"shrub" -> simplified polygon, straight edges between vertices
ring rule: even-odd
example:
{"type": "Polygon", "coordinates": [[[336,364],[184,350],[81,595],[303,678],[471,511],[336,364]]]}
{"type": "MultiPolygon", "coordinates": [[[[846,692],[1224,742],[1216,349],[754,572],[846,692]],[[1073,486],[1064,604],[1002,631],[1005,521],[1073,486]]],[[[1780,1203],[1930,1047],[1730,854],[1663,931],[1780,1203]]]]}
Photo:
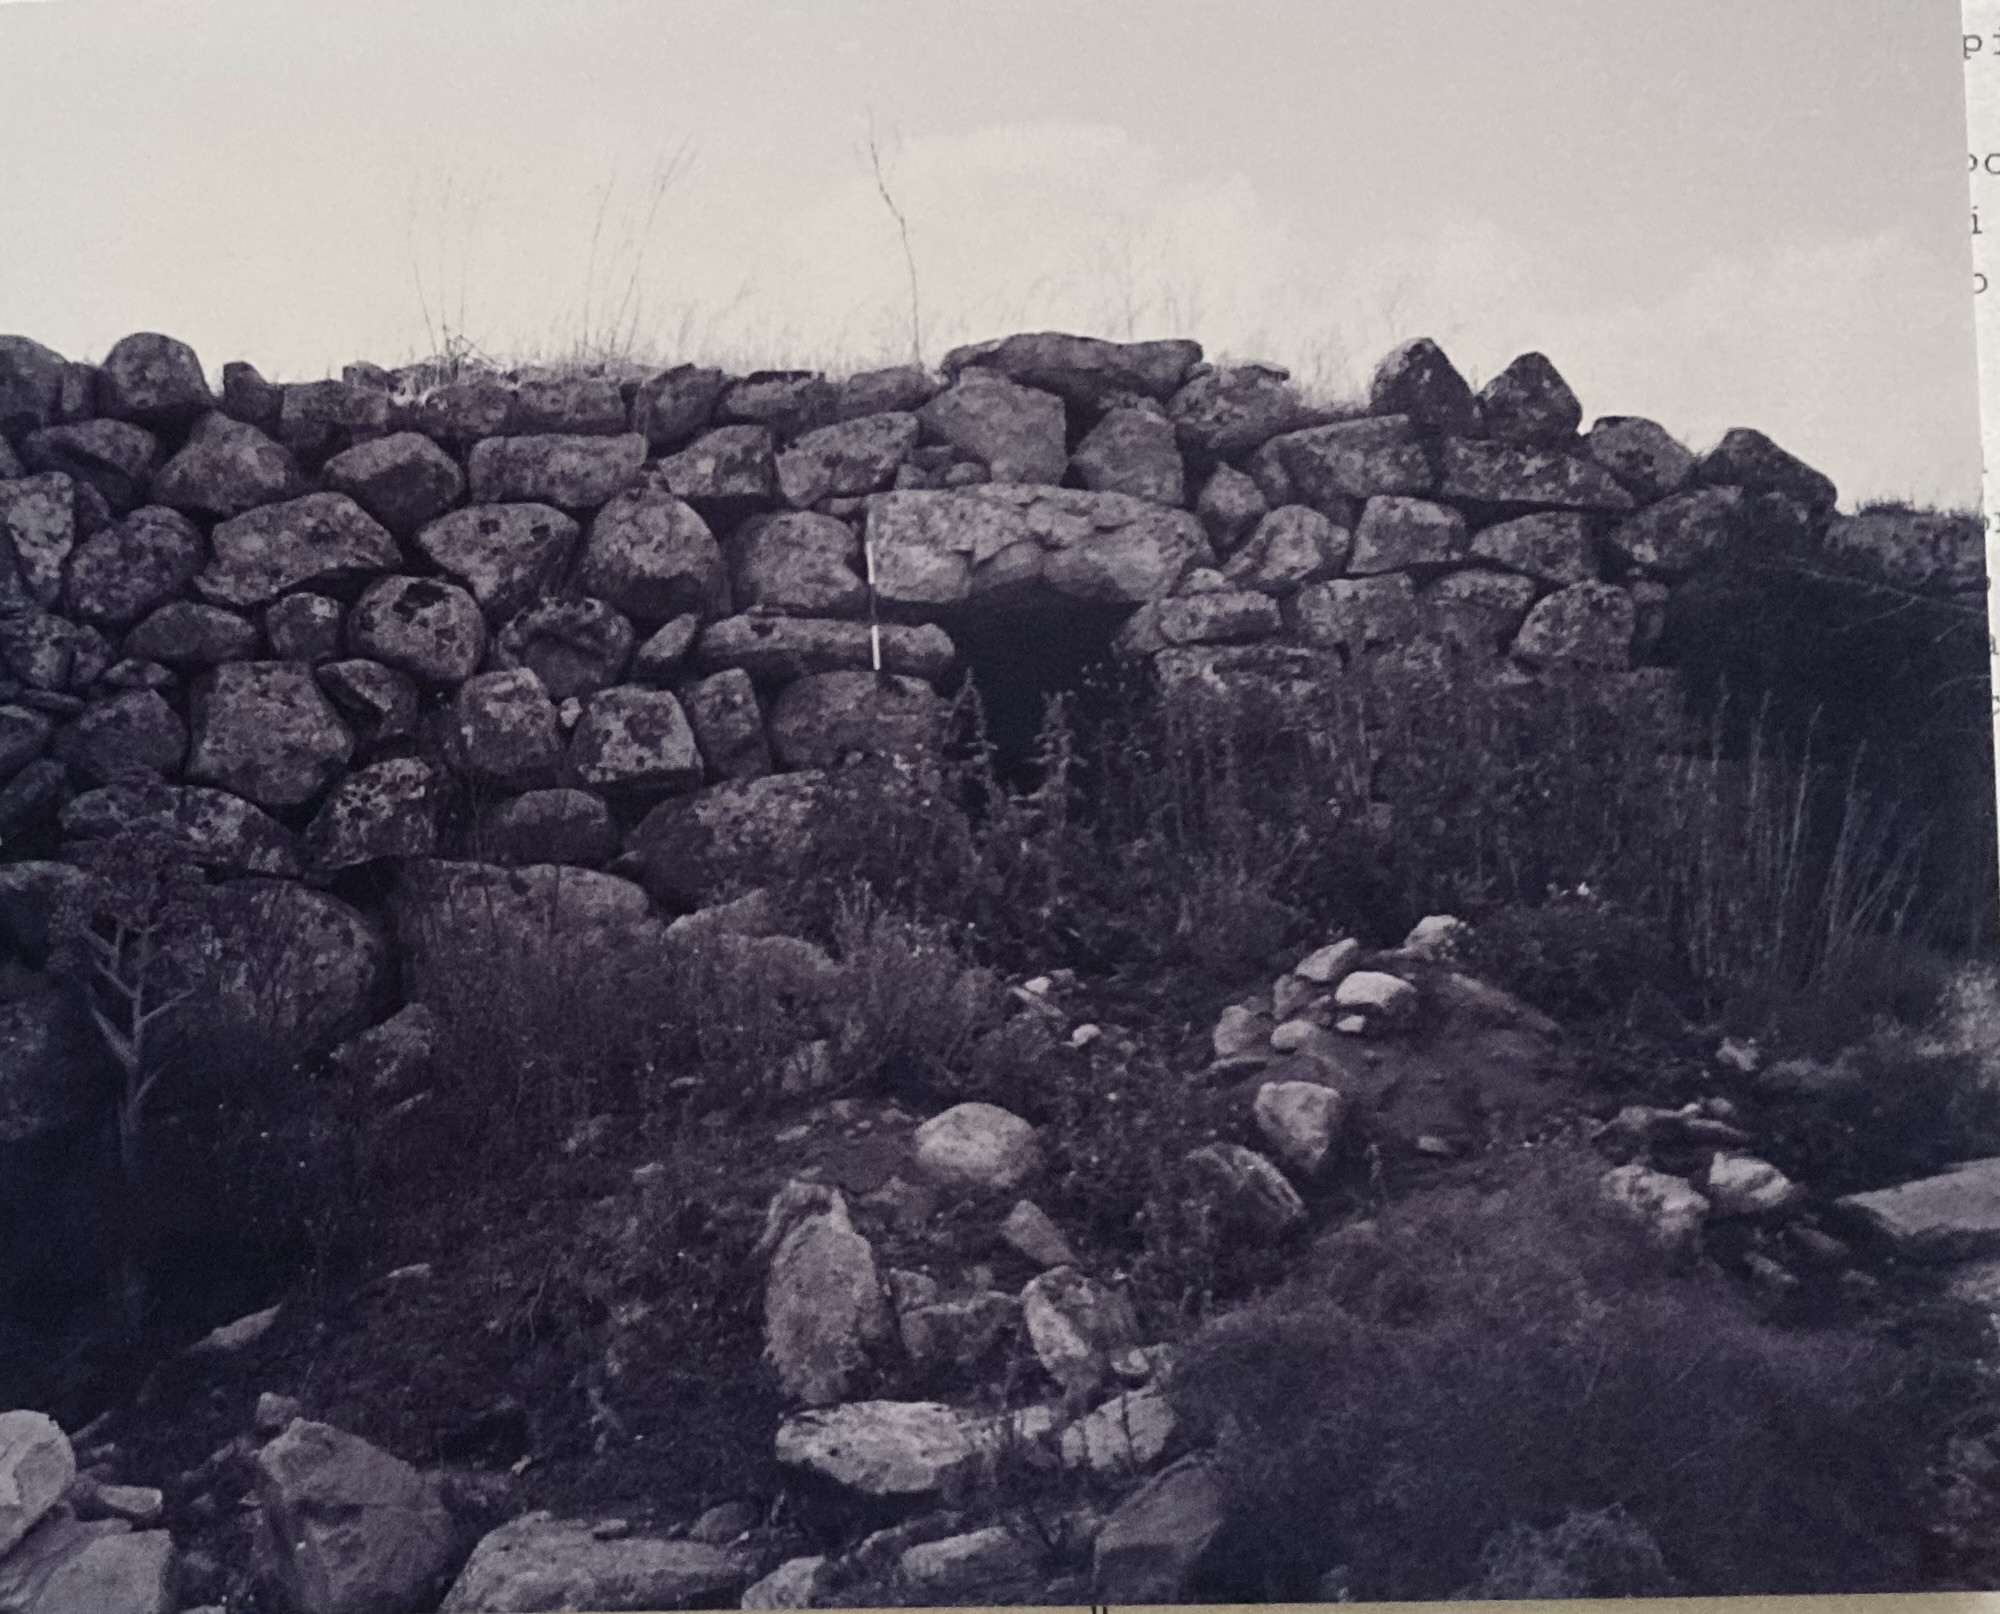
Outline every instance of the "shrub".
{"type": "Polygon", "coordinates": [[[1886,1590],[1915,1583],[1921,1527],[1912,1491],[1964,1384],[1914,1351],[1843,1337],[1780,1332],[1759,1321],[1717,1275],[1682,1274],[1602,1203],[1595,1160],[1550,1150],[1516,1168],[1498,1192],[1453,1188],[1415,1197],[1323,1243],[1310,1270],[1284,1289],[1213,1326],[1187,1351],[1173,1391],[1194,1427],[1216,1432],[1230,1477],[1233,1528],[1213,1592],[1229,1597],[1303,1597],[1332,1563],[1349,1565],[1362,1597],[1437,1598],[1482,1576],[1481,1548],[1511,1525],[1555,1533],[1540,1544],[1581,1546],[1591,1530],[1561,1532],[1565,1517],[1620,1506],[1657,1540],[1665,1570],[1697,1594],[1886,1590]]]}
{"type": "Polygon", "coordinates": [[[1482,917],[1476,930],[1472,962],[1486,975],[1550,1014],[1566,1018],[1625,1014],[1638,988],[1649,985],[1673,995],[1680,985],[1669,945],[1660,927],[1581,890],[1559,896],[1539,908],[1510,905],[1482,917]]]}
{"type": "Polygon", "coordinates": [[[1615,1503],[1607,1508],[1589,1511],[1572,1509],[1559,1525],[1541,1530],[1517,1522],[1489,1539],[1480,1552],[1480,1576],[1476,1582],[1452,1594],[1459,1599],[1561,1599],[1675,1595],[1680,1585],[1665,1567],[1657,1540],[1615,1503]]]}

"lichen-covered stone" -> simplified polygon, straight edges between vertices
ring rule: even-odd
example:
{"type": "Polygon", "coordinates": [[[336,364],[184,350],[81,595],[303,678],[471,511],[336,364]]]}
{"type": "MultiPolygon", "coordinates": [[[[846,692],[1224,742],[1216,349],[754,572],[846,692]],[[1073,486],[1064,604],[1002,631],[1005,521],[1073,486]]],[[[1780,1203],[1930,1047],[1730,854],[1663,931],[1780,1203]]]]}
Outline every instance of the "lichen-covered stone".
{"type": "Polygon", "coordinates": [[[1306,586],[1293,598],[1290,614],[1294,630],[1307,644],[1343,650],[1351,659],[1371,650],[1393,649],[1409,641],[1418,627],[1414,585],[1406,573],[1392,573],[1369,578],[1339,578],[1306,586]]]}
{"type": "Polygon", "coordinates": [[[810,617],[850,617],[866,615],[869,593],[860,571],[861,543],[854,531],[844,523],[823,515],[790,513],[752,517],[741,524],[726,545],[734,602],[738,611],[758,610],[810,617]]]}
{"type": "Polygon", "coordinates": [[[21,457],[31,471],[61,472],[96,490],[114,515],[125,513],[146,502],[159,447],[153,434],[137,426],[114,420],[99,419],[45,428],[30,434],[21,444],[21,457]]]}
{"type": "Polygon", "coordinates": [[[1532,668],[1575,667],[1622,669],[1629,666],[1637,613],[1629,591],[1604,583],[1588,582],[1570,586],[1542,599],[1528,615],[1511,649],[1515,659],[1532,668]]]}
{"type": "Polygon", "coordinates": [[[1625,519],[1606,534],[1605,545],[1641,575],[1672,580],[1683,578],[1707,566],[1726,554],[1741,533],[1747,515],[1744,491],[1735,487],[1710,487],[1672,495],[1625,519]]]}
{"type": "Polygon", "coordinates": [[[232,792],[199,786],[172,785],[155,780],[122,782],[78,794],[62,807],[58,820],[65,835],[75,841],[101,840],[138,831],[165,839],[181,857],[219,874],[295,877],[302,871],[302,859],[294,836],[267,814],[232,792]]]}
{"type": "Polygon", "coordinates": [[[1597,461],[1557,452],[1464,438],[1446,438],[1438,447],[1439,497],[1502,505],[1521,505],[1619,514],[1634,508],[1633,498],[1597,461]]]}
{"type": "Polygon", "coordinates": [[[1403,415],[1421,429],[1441,433],[1463,433],[1474,429],[1478,416],[1474,397],[1467,382],[1438,345],[1428,338],[1418,338],[1401,344],[1382,359],[1371,379],[1369,401],[1371,415],[1403,415]]]}
{"type": "Polygon", "coordinates": [[[772,770],[772,760],[759,703],[749,673],[735,667],[689,683],[680,689],[679,697],[711,775],[725,779],[755,778],[772,770]]]}
{"type": "Polygon", "coordinates": [[[187,776],[192,782],[219,785],[263,807],[291,807],[312,799],[336,779],[353,753],[353,736],[326,700],[309,668],[293,662],[232,662],[219,666],[196,682],[192,697],[193,746],[187,761],[187,776]]]}
{"type": "Polygon", "coordinates": [[[1109,409],[1080,442],[1070,461],[1085,487],[1095,491],[1120,493],[1175,507],[1185,500],[1185,469],[1174,428],[1155,405],[1144,408],[1128,407],[1109,409]]]}
{"type": "Polygon", "coordinates": [[[352,658],[321,664],[314,671],[324,691],[353,731],[361,753],[413,737],[418,727],[418,690],[411,676],[363,658],[352,658]]]}
{"type": "Polygon", "coordinates": [[[944,739],[945,704],[926,681],[902,675],[866,672],[826,672],[803,677],[783,688],[772,707],[768,728],[773,755],[787,769],[827,768],[849,756],[933,755],[944,739]]]}
{"type": "Polygon", "coordinates": [[[465,479],[456,461],[424,434],[401,431],[351,448],[327,460],[321,471],[321,481],[328,490],[349,495],[366,512],[394,534],[406,536],[450,508],[463,495],[465,479]]]}
{"type": "Polygon", "coordinates": [[[1465,519],[1458,510],[1422,499],[1383,495],[1369,498],[1355,532],[1347,571],[1357,577],[1429,566],[1458,563],[1466,556],[1470,544],[1465,519]]]}
{"type": "Polygon", "coordinates": [[[182,764],[188,742],[187,728],[166,701],[152,689],[128,690],[88,707],[58,739],[58,752],[82,782],[100,785],[126,780],[172,776],[182,764]]]}
{"type": "MultiPolygon", "coordinates": [[[[703,629],[695,649],[696,664],[707,672],[741,667],[760,683],[778,684],[817,673],[871,668],[875,638],[868,623],[805,617],[746,615],[724,619],[703,629]]],[[[883,672],[935,681],[951,668],[956,654],[951,639],[935,624],[912,625],[882,624],[878,630],[883,672]]]]}
{"type": "Polygon", "coordinates": [[[559,702],[589,695],[620,681],[632,657],[636,636],[631,624],[622,613],[598,598],[543,599],[515,616],[495,639],[493,660],[499,669],[527,668],[536,674],[552,700],[559,702]]]}
{"type": "Polygon", "coordinates": [[[1277,459],[1296,497],[1324,509],[1340,501],[1388,495],[1412,497],[1430,494],[1435,484],[1435,470],[1410,418],[1399,413],[1332,423],[1283,434],[1266,445],[1264,451],[1277,459]]]}
{"type": "Polygon", "coordinates": [[[383,577],[368,586],[347,616],[346,635],[350,653],[409,673],[421,682],[448,685],[462,682],[478,669],[486,653],[487,631],[484,617],[469,592],[434,577],[396,576],[383,577]]]}
{"type": "Polygon", "coordinates": [[[98,367],[97,404],[102,413],[116,420],[131,421],[151,428],[172,430],[189,426],[198,416],[214,408],[216,401],[207,383],[198,355],[188,344],[159,333],[141,331],[122,338],[114,344],[98,367]]]}
{"type": "Polygon", "coordinates": [[[481,815],[474,841],[480,858],[502,864],[572,864],[589,867],[608,862],[618,852],[618,833],[604,800],[591,792],[567,787],[530,791],[488,807],[481,815]]]}
{"type": "Polygon", "coordinates": [[[656,449],[672,449],[687,441],[708,424],[729,380],[721,370],[683,364],[660,372],[640,384],[632,403],[632,429],[656,449]]]}
{"type": "Polygon", "coordinates": [[[927,403],[919,414],[925,428],[989,469],[995,482],[1059,484],[1068,464],[1065,409],[1061,400],[1049,393],[1017,384],[989,371],[975,368],[964,371],[956,384],[927,403]]]}
{"type": "Polygon", "coordinates": [[[61,472],[49,472],[0,482],[0,601],[25,598],[43,607],[54,607],[62,596],[65,568],[77,543],[73,480],[61,472]]]}
{"type": "Polygon", "coordinates": [[[566,767],[571,778],[587,788],[615,791],[679,792],[696,788],[703,782],[703,760],[685,713],[672,692],[620,685],[591,695],[569,741],[566,767]]]}
{"type": "Polygon", "coordinates": [[[1654,421],[1641,417],[1605,416],[1595,421],[1583,444],[1589,456],[1607,468],[1638,500],[1650,502],[1681,490],[1692,478],[1697,462],[1696,457],[1654,421]]]}
{"type": "Polygon", "coordinates": [[[119,626],[138,620],[151,610],[182,593],[202,567],[207,549],[198,529],[183,514],[160,507],[147,506],[81,541],[69,556],[66,575],[70,611],[99,626],[119,626]]]}
{"type": "Polygon", "coordinates": [[[1597,578],[1596,556],[1584,515],[1568,512],[1543,512],[1508,520],[1481,529],[1472,539],[1472,556],[1545,583],[1560,587],[1597,578]]]}
{"type": "Polygon", "coordinates": [[[466,588],[493,622],[506,620],[555,587],[569,568],[581,532],[577,522],[561,511],[543,503],[480,504],[450,512],[425,525],[415,534],[414,546],[436,566],[466,588]]]}
{"type": "Polygon", "coordinates": [[[727,585],[722,551],[707,523],[691,506],[675,496],[640,488],[611,500],[592,522],[576,575],[579,587],[644,625],[654,626],[686,613],[708,616],[724,614],[727,585]]]}
{"type": "Polygon", "coordinates": [[[347,611],[338,599],[308,591],[284,595],[265,608],[260,619],[271,658],[317,663],[340,656],[347,611]]]}
{"type": "Polygon", "coordinates": [[[219,523],[210,536],[212,559],[195,580],[196,590],[210,603],[238,607],[263,605],[294,589],[345,584],[396,568],[401,559],[393,536],[348,497],[337,493],[314,493],[279,504],[260,507],[219,523]]]}
{"type": "Polygon", "coordinates": [[[690,446],[660,460],[656,475],[671,495],[707,508],[712,506],[727,510],[762,507],[778,502],[779,490],[775,440],[768,426],[742,424],[717,427],[703,433],[690,446]]]}
{"type": "Polygon", "coordinates": [[[629,487],[639,475],[646,457],[647,439],[634,433],[605,437],[558,434],[484,438],[472,446],[468,457],[469,491],[473,503],[521,501],[554,505],[567,510],[590,509],[604,504],[629,487]]]}
{"type": "Polygon", "coordinates": [[[185,444],[152,478],[151,497],[161,505],[219,517],[231,517],[262,505],[288,500],[306,492],[305,481],[293,454],[264,432],[218,411],[201,417],[185,444]]]}
{"type": "Polygon", "coordinates": [[[954,381],[971,369],[991,370],[1023,386],[1047,391],[1080,408],[1101,409],[1121,395],[1132,394],[1163,400],[1174,395],[1203,356],[1200,344],[1186,340],[1124,342],[1053,332],[1021,333],[947,352],[940,368],[954,381]]]}
{"type": "Polygon", "coordinates": [[[1707,486],[1737,486],[1752,494],[1778,493],[1799,501],[1814,518],[1822,519],[1834,509],[1838,492],[1830,479],[1785,450],[1761,432],[1747,428],[1734,428],[1696,465],[1695,479],[1707,486]]]}
{"type": "Polygon", "coordinates": [[[177,668],[207,667],[255,656],[259,644],[256,625],[221,607],[174,599],[154,610],[127,633],[121,650],[126,657],[159,662],[177,668]]]}
{"type": "Polygon", "coordinates": [[[801,511],[827,498],[869,494],[889,487],[910,450],[916,446],[921,428],[915,413],[890,412],[849,419],[808,432],[777,457],[776,472],[779,489],[786,503],[801,511]]]}
{"type": "Polygon", "coordinates": [[[1355,535],[1309,506],[1293,504],[1280,507],[1259,520],[1247,541],[1223,564],[1223,576],[1231,582],[1275,596],[1291,593],[1308,583],[1337,575],[1348,566],[1355,535]]]}
{"type": "Polygon", "coordinates": [[[51,423],[56,417],[61,395],[65,362],[58,352],[19,334],[0,336],[0,436],[23,436],[51,423]]]}
{"type": "Polygon", "coordinates": [[[460,684],[453,697],[442,730],[443,746],[452,766],[474,780],[517,790],[553,783],[563,752],[563,740],[554,703],[534,671],[523,668],[478,674],[460,684]]]}
{"type": "Polygon", "coordinates": [[[414,757],[382,761],[348,774],[331,791],[305,832],[304,843],[317,871],[326,874],[391,857],[431,856],[437,849],[437,816],[441,802],[441,780],[430,764],[414,757]]]}
{"type": "Polygon", "coordinates": [[[1479,417],[1486,434],[1494,440],[1529,447],[1563,447],[1574,437],[1582,417],[1578,399],[1551,362],[1538,351],[1519,355],[1478,393],[1479,417]]]}
{"type": "Polygon", "coordinates": [[[1249,365],[1219,369],[1194,377],[1172,395],[1167,411],[1182,449],[1202,462],[1248,454],[1273,437],[1305,425],[1309,411],[1285,371],[1269,366],[1249,365]]]}

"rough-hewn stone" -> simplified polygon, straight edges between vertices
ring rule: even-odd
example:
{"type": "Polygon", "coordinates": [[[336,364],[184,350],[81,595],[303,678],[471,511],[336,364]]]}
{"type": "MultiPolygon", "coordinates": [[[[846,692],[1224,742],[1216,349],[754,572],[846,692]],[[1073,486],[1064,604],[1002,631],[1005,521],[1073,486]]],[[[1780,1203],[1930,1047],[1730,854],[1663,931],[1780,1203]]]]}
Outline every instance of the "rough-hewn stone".
{"type": "Polygon", "coordinates": [[[772,706],[768,727],[773,757],[786,769],[815,769],[829,767],[849,756],[925,755],[935,752],[943,739],[945,704],[926,681],[905,675],[842,671],[813,674],[785,686],[772,706]]]}
{"type": "Polygon", "coordinates": [[[195,580],[195,588],[211,603],[238,607],[264,605],[291,590],[351,583],[396,567],[400,558],[394,538],[351,499],[339,493],[316,493],[275,505],[263,506],[219,523],[210,536],[212,559],[195,580]]]}
{"type": "Polygon", "coordinates": [[[199,531],[185,516],[166,508],[148,506],[83,540],[68,557],[66,591],[71,611],[100,626],[119,626],[133,622],[182,592],[201,569],[207,550],[199,531]]]}
{"type": "Polygon", "coordinates": [[[219,517],[235,516],[253,508],[294,498],[307,491],[304,478],[293,455],[263,431],[216,411],[198,420],[185,445],[152,477],[151,497],[162,505],[219,517]]]}
{"type": "Polygon", "coordinates": [[[263,807],[294,807],[316,796],[337,778],[353,752],[353,736],[326,700],[309,668],[293,662],[230,662],[202,676],[192,693],[192,747],[186,767],[190,781],[222,786],[263,807]]]}

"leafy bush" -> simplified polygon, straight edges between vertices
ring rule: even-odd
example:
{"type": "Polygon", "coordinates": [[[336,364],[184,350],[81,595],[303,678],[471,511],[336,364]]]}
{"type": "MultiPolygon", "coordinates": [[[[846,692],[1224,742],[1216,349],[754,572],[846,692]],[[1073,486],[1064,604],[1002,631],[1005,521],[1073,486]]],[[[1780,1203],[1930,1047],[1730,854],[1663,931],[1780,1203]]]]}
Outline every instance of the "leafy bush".
{"type": "Polygon", "coordinates": [[[1584,1018],[1625,1013],[1639,987],[1650,985],[1669,994],[1680,985],[1669,945],[1660,927],[1581,891],[1562,895],[1539,907],[1508,906],[1482,917],[1476,931],[1472,961],[1480,972],[1547,1012],[1563,1018],[1584,1018]]]}
{"type": "Polygon", "coordinates": [[[1193,1426],[1216,1433],[1230,1478],[1233,1527],[1212,1593],[1233,1598],[1306,1596],[1329,1565],[1347,1565],[1363,1598],[1435,1598],[1476,1580],[1531,1538],[1506,1535],[1482,1564],[1482,1548],[1513,1525],[1557,1533],[1539,1544],[1582,1551],[1590,1530],[1561,1532],[1566,1517],[1620,1506],[1658,1542],[1664,1569],[1693,1593],[1888,1590],[1915,1583],[1922,1527],[1912,1491],[1966,1383],[1910,1349],[1772,1329],[1716,1275],[1683,1274],[1601,1201],[1595,1160],[1550,1150],[1516,1169],[1497,1192],[1455,1188],[1418,1196],[1322,1242],[1311,1269],[1283,1289],[1212,1326],[1187,1352],[1173,1391],[1193,1426]]]}
{"type": "Polygon", "coordinates": [[[1616,1503],[1607,1508],[1589,1511],[1574,1509],[1555,1527],[1540,1530],[1517,1522],[1489,1539],[1481,1551],[1479,1580],[1453,1594],[1458,1599],[1561,1599],[1675,1595],[1680,1585],[1665,1567],[1657,1541],[1616,1503]]]}

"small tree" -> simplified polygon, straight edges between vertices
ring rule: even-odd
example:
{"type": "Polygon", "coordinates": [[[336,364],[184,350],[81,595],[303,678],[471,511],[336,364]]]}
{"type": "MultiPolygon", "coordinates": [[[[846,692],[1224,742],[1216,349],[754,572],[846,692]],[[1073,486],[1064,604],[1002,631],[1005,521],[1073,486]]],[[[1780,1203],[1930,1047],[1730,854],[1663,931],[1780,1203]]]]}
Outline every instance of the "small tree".
{"type": "Polygon", "coordinates": [[[145,1288],[136,1245],[139,1176],[147,1105],[169,1067],[165,1035],[167,1018],[193,996],[197,985],[186,948],[174,945],[173,934],[190,916],[194,892],[202,886],[201,872],[188,864],[170,836],[131,830],[100,844],[85,858],[86,881],[76,888],[58,915],[59,961],[83,988],[90,1018],[120,1075],[116,1104],[118,1191],[114,1286],[121,1319],[128,1334],[136,1333],[142,1318],[145,1288]]]}

